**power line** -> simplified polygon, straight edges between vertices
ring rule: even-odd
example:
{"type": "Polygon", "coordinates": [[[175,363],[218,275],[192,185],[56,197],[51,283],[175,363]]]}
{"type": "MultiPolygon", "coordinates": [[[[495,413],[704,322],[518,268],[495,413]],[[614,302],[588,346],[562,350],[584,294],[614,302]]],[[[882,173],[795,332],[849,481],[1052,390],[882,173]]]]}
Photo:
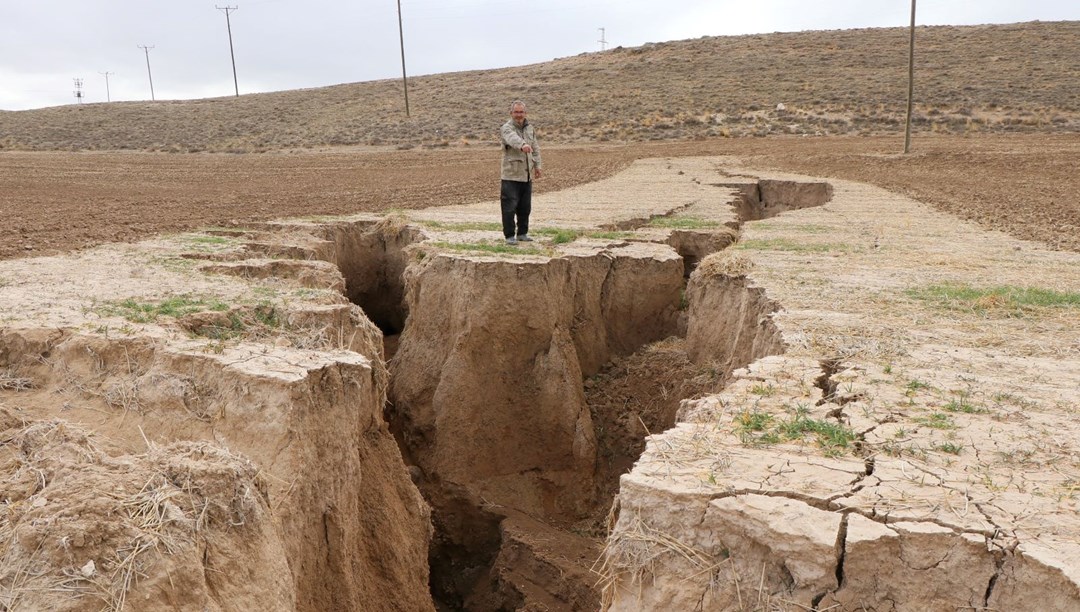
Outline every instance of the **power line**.
{"type": "Polygon", "coordinates": [[[107,102],[111,102],[111,96],[109,86],[109,75],[116,74],[108,71],[104,72],[100,72],[99,70],[99,74],[101,74],[105,77],[107,96],[107,102]]]}
{"type": "Polygon", "coordinates": [[[224,12],[226,16],[230,50],[234,80],[234,88],[236,97],[239,97],[238,88],[238,84],[236,71],[235,58],[231,33],[230,11],[238,10],[238,6],[231,7],[227,6],[223,7],[217,6],[216,8],[224,12]]]}
{"type": "Polygon", "coordinates": [[[149,51],[155,47],[153,46],[137,45],[137,47],[143,49],[145,53],[146,57],[146,61],[149,81],[152,101],[155,100],[152,77],[149,58],[149,51]]]}

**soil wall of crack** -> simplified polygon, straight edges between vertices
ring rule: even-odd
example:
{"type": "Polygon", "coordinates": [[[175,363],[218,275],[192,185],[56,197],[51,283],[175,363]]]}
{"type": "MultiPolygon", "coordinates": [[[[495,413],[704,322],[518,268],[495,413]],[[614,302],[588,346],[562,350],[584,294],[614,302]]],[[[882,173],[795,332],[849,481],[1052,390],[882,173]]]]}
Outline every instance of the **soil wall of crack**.
{"type": "MultiPolygon", "coordinates": [[[[394,430],[399,432],[406,458],[414,464],[420,488],[433,507],[436,535],[432,550],[433,593],[450,608],[481,610],[516,608],[520,601],[560,601],[574,609],[594,609],[599,602],[592,567],[617,483],[642,450],[645,434],[672,426],[680,400],[720,388],[729,368],[782,348],[767,320],[775,305],[737,279],[703,285],[688,298],[736,312],[690,310],[693,330],[720,326],[734,338],[734,347],[692,356],[679,332],[686,327],[682,258],[667,246],[634,243],[590,255],[528,261],[438,255],[406,268],[405,299],[409,315],[391,370],[389,417],[394,430]],[[536,551],[545,543],[559,542],[578,559],[560,565],[536,551]],[[544,581],[540,577],[576,573],[579,580],[544,581]],[[529,565],[529,581],[511,579],[529,565]],[[548,583],[522,592],[521,584],[548,583]],[[774,334],[754,341],[753,334],[774,334]]],[[[713,337],[697,341],[727,345],[732,340],[713,337]]]]}
{"type": "MultiPolygon", "coordinates": [[[[150,607],[176,607],[299,610],[361,609],[368,602],[380,602],[380,609],[419,610],[432,608],[427,585],[428,509],[407,475],[398,450],[381,417],[386,379],[366,356],[353,352],[306,363],[302,353],[237,345],[218,354],[167,348],[148,340],[118,340],[54,330],[6,330],[0,337],[0,367],[31,382],[10,403],[33,420],[6,413],[2,442],[5,500],[24,502],[2,522],[17,543],[5,551],[0,577],[24,609],[83,609],[85,594],[114,605],[125,598],[150,607]],[[79,487],[94,482],[91,492],[79,487]]],[[[351,345],[378,359],[377,333],[353,305],[354,317],[338,318],[338,338],[368,339],[351,345]]],[[[324,330],[334,325],[334,315],[309,311],[307,319],[320,318],[324,330]]]]}

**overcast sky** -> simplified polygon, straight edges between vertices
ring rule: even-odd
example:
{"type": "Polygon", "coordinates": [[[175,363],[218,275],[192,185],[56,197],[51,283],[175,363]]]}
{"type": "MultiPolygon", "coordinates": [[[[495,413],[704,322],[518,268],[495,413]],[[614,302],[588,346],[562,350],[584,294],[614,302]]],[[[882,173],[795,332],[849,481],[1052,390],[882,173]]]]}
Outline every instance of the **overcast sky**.
{"type": "MultiPolygon", "coordinates": [[[[240,94],[303,88],[401,77],[397,0],[232,0],[228,3],[197,0],[0,0],[0,110],[17,110],[75,103],[73,78],[83,79],[84,103],[151,99],[150,76],[156,100],[203,98],[235,94],[225,11],[216,7],[238,7],[229,13],[240,94]],[[138,45],[150,46],[148,75],[146,54],[138,45]]],[[[716,35],[906,26],[910,18],[910,0],[401,0],[407,72],[412,75],[523,65],[600,50],[602,35],[608,48],[716,35]]],[[[916,4],[918,25],[956,25],[1080,19],[1079,0],[922,0],[916,4]]]]}

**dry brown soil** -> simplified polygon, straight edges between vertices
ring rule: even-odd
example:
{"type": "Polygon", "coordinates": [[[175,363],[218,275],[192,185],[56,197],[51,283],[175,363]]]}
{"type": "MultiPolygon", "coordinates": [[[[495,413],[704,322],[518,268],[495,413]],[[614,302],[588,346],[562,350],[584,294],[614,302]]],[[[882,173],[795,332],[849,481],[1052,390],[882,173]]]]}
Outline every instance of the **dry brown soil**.
{"type": "MultiPolygon", "coordinates": [[[[254,155],[69,152],[5,152],[0,155],[0,216],[5,230],[0,234],[0,259],[66,252],[106,242],[139,240],[157,233],[283,217],[333,215],[456,204],[495,199],[498,151],[488,147],[464,146],[425,150],[338,149],[321,152],[254,155]]],[[[546,176],[537,188],[540,194],[609,176],[636,158],[662,156],[736,154],[752,166],[867,182],[911,196],[943,210],[1018,237],[1042,241],[1060,249],[1080,251],[1080,215],[1076,171],[1080,164],[1080,136],[1075,134],[1045,135],[924,136],[916,139],[909,155],[901,155],[902,137],[835,137],[716,139],[684,142],[580,147],[549,147],[545,152],[546,176]]]]}

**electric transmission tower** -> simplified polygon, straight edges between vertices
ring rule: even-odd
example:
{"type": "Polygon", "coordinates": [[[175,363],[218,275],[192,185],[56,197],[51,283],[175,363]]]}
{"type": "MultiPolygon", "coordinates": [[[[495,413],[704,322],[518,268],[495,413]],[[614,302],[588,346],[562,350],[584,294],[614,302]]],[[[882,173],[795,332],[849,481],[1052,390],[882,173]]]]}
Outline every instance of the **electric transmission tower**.
{"type": "Polygon", "coordinates": [[[223,7],[217,6],[216,8],[224,12],[226,16],[230,50],[230,54],[234,79],[234,88],[236,97],[239,97],[238,89],[238,85],[235,62],[235,58],[231,33],[231,29],[230,12],[238,10],[238,6],[227,6],[223,7]]]}
{"type": "Polygon", "coordinates": [[[152,77],[149,58],[149,50],[153,49],[155,46],[136,45],[140,48],[144,50],[146,57],[146,61],[149,81],[152,101],[155,100],[152,77]]]}
{"type": "Polygon", "coordinates": [[[105,77],[106,88],[107,94],[107,102],[111,102],[111,98],[109,86],[109,75],[116,74],[112,72],[107,71],[98,73],[101,74],[105,77]]]}
{"type": "Polygon", "coordinates": [[[598,41],[601,46],[601,51],[604,51],[606,48],[606,44],[607,42],[605,38],[605,28],[598,28],[600,34],[600,38],[598,41]]]}
{"type": "Polygon", "coordinates": [[[74,78],[74,95],[77,101],[77,103],[81,104],[84,96],[83,89],[83,79],[79,78],[74,78]]]}

